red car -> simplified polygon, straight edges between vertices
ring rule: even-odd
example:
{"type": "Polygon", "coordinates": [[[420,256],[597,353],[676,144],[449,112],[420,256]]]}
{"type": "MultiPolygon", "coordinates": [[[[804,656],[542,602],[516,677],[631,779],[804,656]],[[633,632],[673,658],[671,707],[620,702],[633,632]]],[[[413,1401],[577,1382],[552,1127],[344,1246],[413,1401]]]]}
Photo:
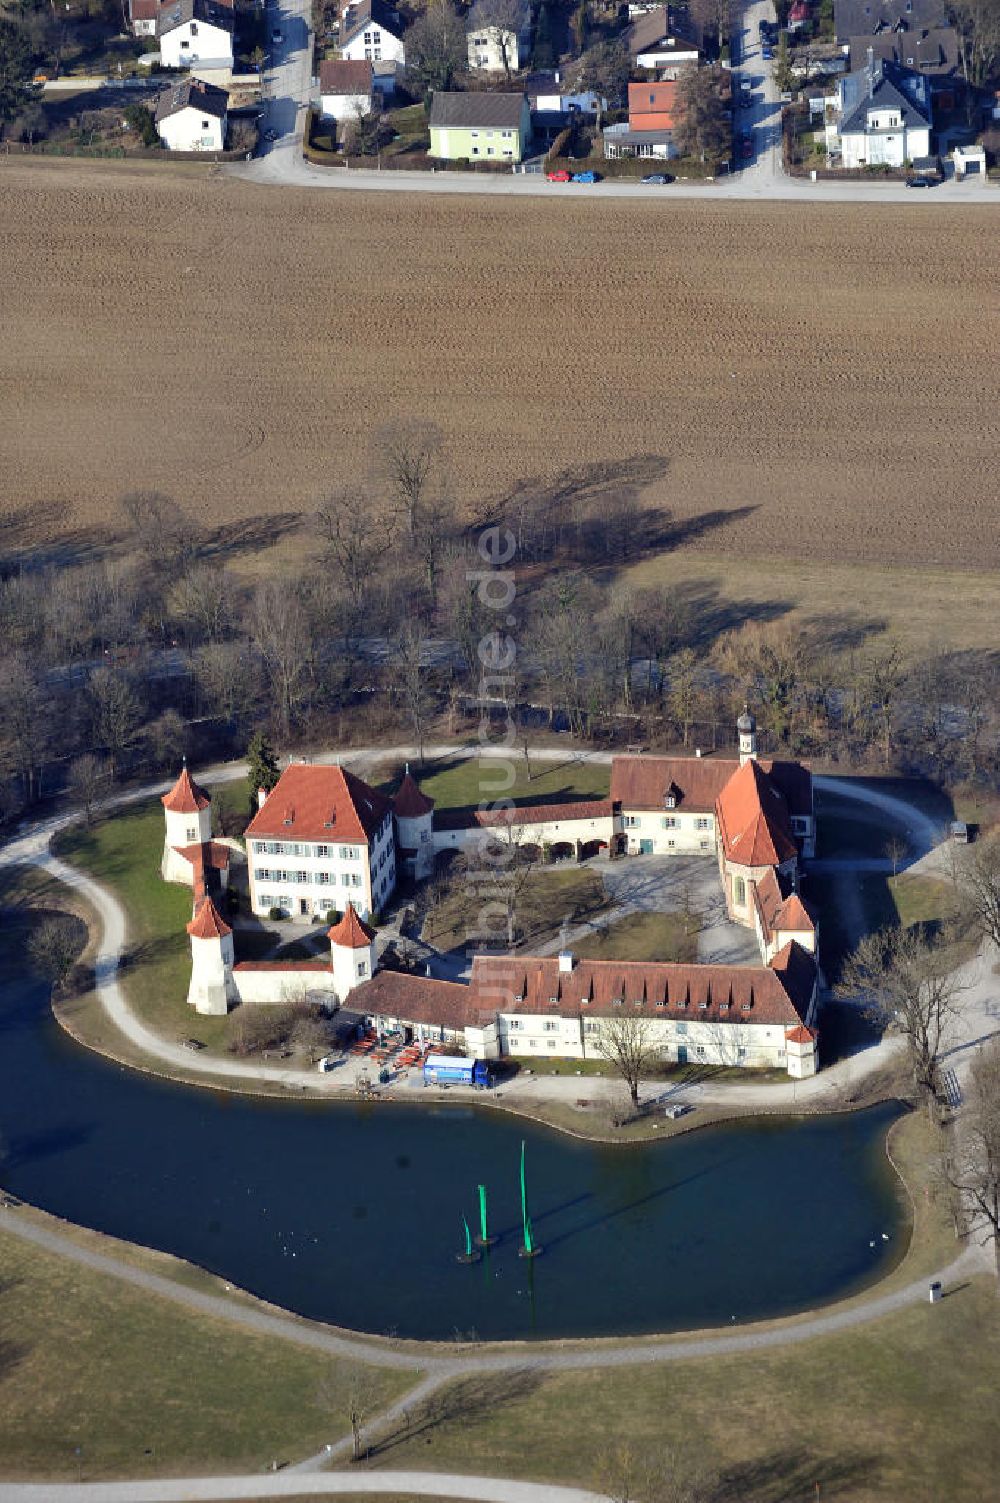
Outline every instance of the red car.
{"type": "Polygon", "coordinates": [[[567,183],[572,180],[572,176],[570,172],[564,169],[561,169],[547,174],[547,180],[551,182],[567,183]]]}

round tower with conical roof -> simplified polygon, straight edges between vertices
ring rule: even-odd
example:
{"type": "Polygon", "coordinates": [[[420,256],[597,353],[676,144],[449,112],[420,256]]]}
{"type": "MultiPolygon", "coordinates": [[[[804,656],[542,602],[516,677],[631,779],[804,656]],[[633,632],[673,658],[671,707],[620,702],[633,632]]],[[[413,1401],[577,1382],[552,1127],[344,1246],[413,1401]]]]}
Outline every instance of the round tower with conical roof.
{"type": "Polygon", "coordinates": [[[737,721],[739,756],[740,766],[744,765],[749,761],[757,758],[756,720],[746,703],[743,710],[737,721]]]}
{"type": "Polygon", "coordinates": [[[233,975],[234,947],[231,929],[219,913],[210,897],[202,897],[196,904],[193,918],[186,927],[191,941],[192,965],[188,1001],[200,1015],[225,1016],[237,997],[233,975]]]}
{"type": "Polygon", "coordinates": [[[392,800],[396,835],[397,851],[402,868],[407,875],[418,881],[424,880],[433,874],[434,864],[433,821],[434,801],[422,792],[407,765],[400,787],[392,800]]]}
{"type": "Polygon", "coordinates": [[[343,918],[327,932],[331,947],[331,966],[336,994],[341,1004],[354,988],[374,975],[376,964],[375,931],[362,921],[350,901],[343,918]]]}
{"type": "Polygon", "coordinates": [[[176,853],[192,846],[201,846],[211,840],[211,799],[207,792],[198,785],[190,775],[185,759],[180,775],[170,791],[162,797],[165,819],[165,834],[161,872],[165,880],[192,882],[192,866],[176,853]]]}

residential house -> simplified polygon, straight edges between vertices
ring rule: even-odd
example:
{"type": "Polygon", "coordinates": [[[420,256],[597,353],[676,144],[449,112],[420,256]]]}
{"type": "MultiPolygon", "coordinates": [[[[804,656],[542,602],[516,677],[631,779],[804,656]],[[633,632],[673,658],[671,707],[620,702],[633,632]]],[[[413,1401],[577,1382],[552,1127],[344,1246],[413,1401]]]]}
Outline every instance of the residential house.
{"type": "Polygon", "coordinates": [[[809,25],[811,17],[808,0],[794,0],[788,11],[787,30],[792,34],[802,30],[809,25]]]}
{"type": "Polygon", "coordinates": [[[531,136],[531,123],[528,101],[525,93],[474,93],[438,92],[433,95],[430,114],[430,156],[451,160],[491,160],[514,163],[522,159],[531,136]]]}
{"type": "Polygon", "coordinates": [[[371,110],[375,93],[373,65],[370,60],[324,60],[320,67],[320,87],[322,116],[339,121],[352,121],[371,110]]]}
{"type": "Polygon", "coordinates": [[[871,57],[868,67],[839,79],[836,117],[828,131],[828,144],[839,150],[844,168],[881,165],[897,168],[929,156],[932,126],[931,92],[928,79],[923,75],[871,57]]]}
{"type": "Polygon", "coordinates": [[[222,151],[225,146],[229,97],[226,90],[194,78],[188,78],[162,93],[156,104],[154,118],[156,131],[167,150],[186,151],[222,151]]]}
{"type": "Polygon", "coordinates": [[[261,797],[260,807],[247,828],[246,839],[252,911],[265,917],[274,908],[290,917],[312,921],[333,909],[342,910],[349,899],[363,919],[381,910],[396,886],[396,859],[391,800],[340,767],[299,763],[286,767],[271,793],[261,797]]]}
{"type": "Polygon", "coordinates": [[[676,82],[670,81],[630,83],[628,87],[629,116],[627,125],[618,124],[605,129],[603,133],[605,157],[611,158],[628,156],[669,159],[680,155],[673,136],[677,118],[676,82]]]}
{"type": "Polygon", "coordinates": [[[959,65],[959,46],[957,33],[951,26],[917,29],[908,28],[883,32],[874,36],[852,37],[849,42],[851,71],[859,71],[867,65],[869,51],[878,60],[909,68],[935,79],[949,79],[957,73],[959,65]]]}
{"type": "Polygon", "coordinates": [[[387,98],[395,91],[397,70],[401,71],[405,64],[404,29],[398,12],[382,0],[361,0],[344,11],[340,33],[340,58],[347,61],[368,61],[373,65],[373,85],[387,98]]]}
{"type": "MultiPolygon", "coordinates": [[[[157,19],[162,12],[170,7],[174,0],[129,0],[129,20],[134,35],[155,37],[157,19]]],[[[216,0],[217,5],[222,9],[232,12],[234,8],[234,0],[216,0]]]]}
{"type": "Polygon", "coordinates": [[[852,39],[937,28],[946,25],[946,8],[942,0],[834,0],[834,27],[837,40],[843,44],[850,44],[852,39]]]}
{"type": "Polygon", "coordinates": [[[489,19],[490,13],[489,6],[477,2],[468,14],[466,30],[469,68],[476,71],[501,72],[508,76],[526,67],[530,59],[532,30],[530,5],[525,0],[521,0],[516,10],[511,6],[512,25],[501,25],[489,19]]]}
{"type": "Polygon", "coordinates": [[[233,40],[234,25],[231,11],[212,0],[172,0],[171,4],[163,7],[156,18],[156,32],[159,42],[161,61],[164,66],[177,68],[195,65],[232,69],[234,59],[233,40]]]}
{"type": "Polygon", "coordinates": [[[661,79],[675,80],[679,69],[686,64],[697,64],[701,57],[701,48],[686,26],[679,25],[677,16],[669,6],[658,6],[639,16],[628,28],[625,37],[634,68],[653,72],[661,79]]]}

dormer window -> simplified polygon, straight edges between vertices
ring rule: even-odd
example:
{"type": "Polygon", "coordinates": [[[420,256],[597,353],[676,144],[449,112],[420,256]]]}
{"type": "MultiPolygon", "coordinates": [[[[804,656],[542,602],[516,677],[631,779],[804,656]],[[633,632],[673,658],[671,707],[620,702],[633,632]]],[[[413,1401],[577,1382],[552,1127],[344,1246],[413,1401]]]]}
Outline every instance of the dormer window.
{"type": "Polygon", "coordinates": [[[746,1002],[740,1005],[743,1012],[748,1012],[751,1010],[751,1003],[746,1002]]]}
{"type": "Polygon", "coordinates": [[[524,999],[524,993],[518,993],[513,995],[513,1001],[516,1003],[523,1003],[524,999]]]}
{"type": "Polygon", "coordinates": [[[701,1001],[698,1005],[699,1010],[707,1010],[709,1004],[705,1001],[701,1001]]]}
{"type": "Polygon", "coordinates": [[[554,1006],[558,1005],[558,997],[554,995],[549,997],[549,1005],[554,1006]]]}
{"type": "Polygon", "coordinates": [[[612,998],[612,1007],[619,1007],[623,1005],[623,998],[619,997],[614,997],[616,998],[612,998]]]}

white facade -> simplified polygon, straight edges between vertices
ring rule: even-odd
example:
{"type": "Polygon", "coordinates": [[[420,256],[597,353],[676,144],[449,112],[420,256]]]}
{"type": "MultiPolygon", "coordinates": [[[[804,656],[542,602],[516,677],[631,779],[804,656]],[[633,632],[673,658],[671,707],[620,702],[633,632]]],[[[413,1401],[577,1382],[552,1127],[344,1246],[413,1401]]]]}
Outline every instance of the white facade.
{"type": "Polygon", "coordinates": [[[698,63],[700,54],[696,46],[690,45],[671,39],[666,39],[661,43],[657,44],[635,55],[635,67],[657,72],[661,79],[665,81],[675,79],[682,66],[698,63]]]}
{"type": "Polygon", "coordinates": [[[189,67],[193,64],[213,64],[221,68],[232,69],[234,59],[232,34],[231,30],[203,20],[191,19],[160,33],[161,64],[166,67],[189,67]]]}
{"type": "Polygon", "coordinates": [[[353,121],[368,112],[371,107],[371,96],[365,93],[356,93],[352,94],[321,94],[321,109],[324,117],[340,121],[353,121]]]}
{"type": "Polygon", "coordinates": [[[495,26],[471,27],[467,33],[469,67],[474,70],[494,72],[516,72],[526,65],[530,44],[530,33],[524,33],[520,36],[512,29],[495,26]]]}
{"type": "Polygon", "coordinates": [[[414,852],[413,858],[407,858],[408,873],[417,881],[425,880],[433,874],[436,845],[433,827],[433,813],[429,812],[423,815],[406,817],[395,815],[398,849],[414,852]]]}
{"type": "MultiPolygon", "coordinates": [[[[665,1062],[783,1069],[787,1071],[789,1063],[785,1024],[699,1022],[694,1016],[690,1020],[654,1019],[650,1020],[650,1039],[665,1062]]],[[[527,1014],[498,1014],[499,1054],[530,1059],[546,1057],[576,1060],[593,1060],[603,1058],[599,1046],[604,1018],[585,1016],[582,1011],[579,1017],[527,1014]]]]}
{"type": "Polygon", "coordinates": [[[187,1001],[200,1015],[225,1016],[238,999],[233,981],[234,947],[231,932],[222,935],[203,938],[191,936],[192,967],[187,1001]]]}
{"type": "Polygon", "coordinates": [[[363,919],[380,910],[396,886],[395,851],[392,815],[387,813],[374,839],[367,844],[359,841],[295,841],[253,837],[247,842],[252,912],[266,917],[274,907],[293,919],[312,921],[323,918],[332,909],[343,911],[349,900],[363,919]]]}
{"type": "Polygon", "coordinates": [[[666,808],[663,812],[649,811],[624,812],[620,817],[621,830],[627,841],[626,849],[628,854],[710,854],[716,849],[716,823],[714,813],[683,813],[676,809],[666,808]]]}
{"type": "Polygon", "coordinates": [[[839,135],[843,168],[853,168],[869,165],[883,165],[901,169],[905,163],[930,155],[930,126],[908,127],[902,123],[898,111],[883,110],[872,112],[869,117],[869,129],[865,132],[855,132],[839,135]]]}
{"type": "Polygon", "coordinates": [[[191,151],[220,151],[224,149],[226,132],[226,116],[219,117],[213,114],[207,114],[195,107],[189,106],[156,123],[156,131],[168,150],[191,151]]]}
{"type": "Polygon", "coordinates": [[[207,805],[202,809],[185,814],[165,809],[165,837],[161,865],[161,875],[165,881],[185,883],[190,886],[193,880],[193,869],[191,863],[180,854],[181,849],[195,845],[203,845],[211,840],[211,806],[207,805]]]}
{"type": "MultiPolygon", "coordinates": [[[[612,814],[591,818],[548,819],[538,822],[532,820],[530,806],[523,810],[524,823],[515,826],[516,840],[520,845],[551,846],[572,846],[574,857],[578,841],[585,847],[597,842],[608,848],[613,837],[615,821],[612,814]]],[[[474,826],[457,829],[434,829],[433,834],[433,851],[464,849],[487,842],[492,835],[501,844],[507,839],[506,826],[474,826]]]]}
{"type": "MultiPolygon", "coordinates": [[[[403,41],[378,23],[372,21],[354,35],[342,48],[340,54],[343,59],[357,61],[370,61],[374,64],[390,62],[405,64],[405,49],[403,41]]],[[[377,76],[380,70],[376,67],[375,72],[377,76]]]]}
{"type": "Polygon", "coordinates": [[[333,987],[341,1004],[354,988],[372,978],[376,968],[376,947],[373,939],[371,945],[354,947],[331,942],[331,955],[333,987]]]}

